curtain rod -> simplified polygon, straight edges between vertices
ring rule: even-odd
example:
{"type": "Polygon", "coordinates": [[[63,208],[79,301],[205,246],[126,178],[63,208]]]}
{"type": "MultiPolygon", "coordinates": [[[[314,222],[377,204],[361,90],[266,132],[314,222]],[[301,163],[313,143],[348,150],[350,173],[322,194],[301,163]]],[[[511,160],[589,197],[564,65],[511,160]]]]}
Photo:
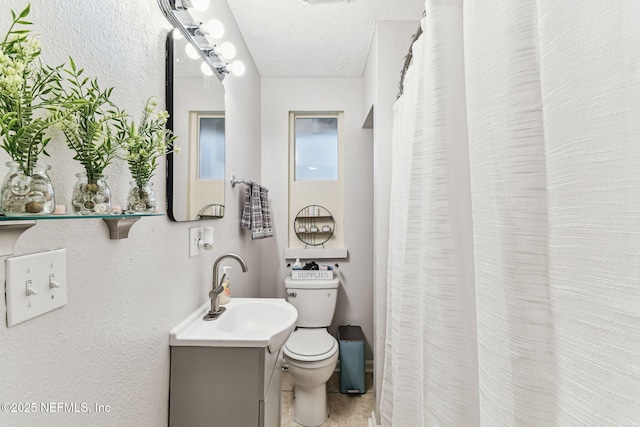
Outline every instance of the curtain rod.
{"type": "MultiPolygon", "coordinates": [[[[397,100],[403,94],[404,86],[404,81],[406,73],[408,69],[411,64],[413,56],[413,52],[412,50],[414,44],[422,34],[423,32],[422,28],[422,24],[420,24],[417,31],[411,38],[411,44],[408,52],[405,58],[401,74],[399,85],[399,92],[396,98],[397,100]]],[[[423,19],[426,15],[426,9],[422,14],[423,19]]]]}

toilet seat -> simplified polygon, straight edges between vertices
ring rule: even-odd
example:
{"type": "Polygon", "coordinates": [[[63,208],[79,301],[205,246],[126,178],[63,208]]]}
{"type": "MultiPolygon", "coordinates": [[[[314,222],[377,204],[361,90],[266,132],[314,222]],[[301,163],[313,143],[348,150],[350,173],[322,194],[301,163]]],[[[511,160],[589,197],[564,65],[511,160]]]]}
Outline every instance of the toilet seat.
{"type": "Polygon", "coordinates": [[[302,328],[293,332],[283,347],[285,356],[298,361],[305,362],[312,362],[325,360],[331,357],[338,352],[338,344],[336,339],[328,333],[327,329],[321,328],[302,328]]]}

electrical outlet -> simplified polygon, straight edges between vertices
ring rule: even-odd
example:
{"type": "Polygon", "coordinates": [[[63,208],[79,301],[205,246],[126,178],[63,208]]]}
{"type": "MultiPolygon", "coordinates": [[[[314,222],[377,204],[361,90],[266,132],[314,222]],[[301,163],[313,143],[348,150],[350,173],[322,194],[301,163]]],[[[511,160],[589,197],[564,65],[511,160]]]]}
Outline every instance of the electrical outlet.
{"type": "Polygon", "coordinates": [[[203,251],[198,243],[203,239],[204,230],[203,232],[203,227],[191,227],[189,230],[189,257],[193,257],[201,254],[203,251]]]}
{"type": "Polygon", "coordinates": [[[66,249],[60,249],[44,252],[7,258],[5,262],[6,270],[7,325],[10,327],[59,308],[67,304],[66,249]]]}

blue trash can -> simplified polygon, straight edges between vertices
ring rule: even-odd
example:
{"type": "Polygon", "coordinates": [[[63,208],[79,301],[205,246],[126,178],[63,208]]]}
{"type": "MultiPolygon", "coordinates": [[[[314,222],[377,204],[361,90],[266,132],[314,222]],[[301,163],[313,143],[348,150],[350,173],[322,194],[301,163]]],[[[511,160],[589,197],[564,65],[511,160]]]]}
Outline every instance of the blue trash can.
{"type": "Polygon", "coordinates": [[[338,332],[340,367],[340,392],[346,394],[362,394],[366,393],[365,384],[365,345],[364,336],[361,327],[348,325],[349,326],[340,326],[338,332]]]}

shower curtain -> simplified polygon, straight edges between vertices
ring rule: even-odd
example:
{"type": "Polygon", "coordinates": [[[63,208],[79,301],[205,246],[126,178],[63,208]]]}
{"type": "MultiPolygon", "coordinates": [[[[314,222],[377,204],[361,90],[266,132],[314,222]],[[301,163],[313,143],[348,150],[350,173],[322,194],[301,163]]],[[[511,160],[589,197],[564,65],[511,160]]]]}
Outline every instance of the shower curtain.
{"type": "Polygon", "coordinates": [[[427,0],[422,36],[413,46],[413,63],[406,76],[404,93],[394,107],[393,166],[386,311],[385,346],[376,350],[379,363],[383,366],[380,411],[382,426],[640,426],[640,24],[640,2],[629,0],[606,2],[591,0],[489,0],[484,2],[427,0]]]}

